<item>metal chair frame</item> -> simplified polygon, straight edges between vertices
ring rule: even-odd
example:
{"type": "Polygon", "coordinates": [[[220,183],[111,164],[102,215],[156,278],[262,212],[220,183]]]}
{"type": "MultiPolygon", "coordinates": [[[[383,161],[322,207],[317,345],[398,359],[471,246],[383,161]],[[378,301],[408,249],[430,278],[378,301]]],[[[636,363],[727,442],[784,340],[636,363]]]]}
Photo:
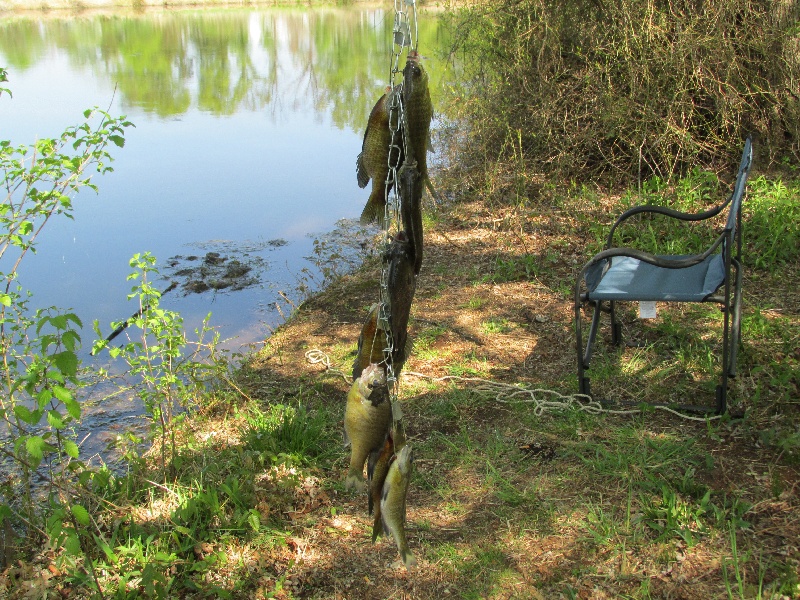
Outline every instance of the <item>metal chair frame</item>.
{"type": "MultiPolygon", "coordinates": [[[[576,282],[574,300],[579,392],[592,397],[588,374],[594,343],[599,328],[601,313],[610,314],[612,345],[619,346],[622,341],[621,325],[616,318],[616,301],[711,302],[720,304],[724,315],[722,361],[722,374],[717,388],[714,412],[721,414],[727,410],[728,379],[736,376],[737,355],[741,337],[742,256],[741,211],[747,180],[752,164],[752,140],[747,137],[732,194],[723,203],[700,213],[686,213],[655,205],[640,205],[625,211],[611,227],[604,249],[584,265],[576,282]],[[724,228],[704,252],[690,256],[658,255],[627,247],[613,247],[613,240],[618,227],[631,217],[645,213],[653,213],[684,221],[702,221],[719,215],[727,207],[729,211],[724,228]],[[694,299],[685,299],[669,290],[637,290],[632,280],[629,287],[619,289],[618,293],[596,292],[603,279],[614,271],[614,257],[627,257],[627,269],[634,267],[655,275],[673,276],[662,269],[677,270],[704,267],[712,260],[724,265],[723,279],[713,292],[694,299]],[[587,342],[584,349],[581,316],[584,305],[592,305],[594,310],[587,342]]],[[[708,407],[685,405],[678,407],[686,410],[709,413],[708,407]]]]}

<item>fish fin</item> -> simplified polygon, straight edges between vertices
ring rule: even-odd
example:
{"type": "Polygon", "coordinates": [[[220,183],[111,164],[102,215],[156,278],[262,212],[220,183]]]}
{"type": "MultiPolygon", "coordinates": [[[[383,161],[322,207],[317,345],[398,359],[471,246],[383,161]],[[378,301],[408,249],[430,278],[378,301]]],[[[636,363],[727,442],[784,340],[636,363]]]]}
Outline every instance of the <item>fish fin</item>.
{"type": "Polygon", "coordinates": [[[363,367],[360,364],[359,358],[357,356],[353,365],[352,377],[354,381],[358,379],[361,375],[363,371],[363,367]]]}
{"type": "Polygon", "coordinates": [[[383,525],[382,518],[377,518],[374,523],[373,526],[372,538],[372,542],[375,543],[378,538],[381,534],[383,525]]]}
{"type": "Polygon", "coordinates": [[[373,477],[376,464],[383,450],[386,440],[384,436],[384,441],[378,446],[374,449],[370,451],[368,458],[367,469],[367,475],[368,481],[371,481],[373,477]]]}
{"type": "Polygon", "coordinates": [[[384,219],[384,205],[383,196],[380,189],[376,190],[374,189],[361,215],[360,220],[362,224],[377,223],[382,226],[384,219]]]}
{"type": "Polygon", "coordinates": [[[370,179],[370,177],[364,164],[363,152],[357,156],[356,167],[356,171],[358,184],[360,188],[366,187],[370,179]]]}
{"type": "Polygon", "coordinates": [[[389,494],[389,493],[391,486],[390,481],[389,483],[388,478],[384,483],[382,490],[381,497],[381,502],[385,501],[389,494]]]}
{"type": "Polygon", "coordinates": [[[360,361],[363,342],[361,335],[358,340],[356,356],[354,360],[352,373],[352,377],[353,381],[357,380],[361,375],[363,371],[364,367],[361,366],[361,361],[360,361]]]}

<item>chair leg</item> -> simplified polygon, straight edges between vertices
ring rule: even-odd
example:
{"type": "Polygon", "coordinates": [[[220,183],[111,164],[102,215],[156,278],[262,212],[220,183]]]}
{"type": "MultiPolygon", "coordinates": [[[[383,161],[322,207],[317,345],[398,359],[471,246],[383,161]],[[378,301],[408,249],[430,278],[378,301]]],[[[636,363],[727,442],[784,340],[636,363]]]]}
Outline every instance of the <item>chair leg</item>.
{"type": "Polygon", "coordinates": [[[594,344],[599,327],[599,324],[602,312],[601,302],[593,302],[594,307],[594,311],[583,359],[584,364],[586,369],[588,369],[593,351],[594,344]]]}
{"type": "Polygon", "coordinates": [[[727,408],[727,380],[725,383],[717,386],[716,391],[716,402],[715,413],[719,415],[724,414],[727,408]]]}
{"type": "Polygon", "coordinates": [[[730,348],[729,358],[727,367],[729,377],[734,378],[736,375],[738,351],[741,341],[741,323],[742,303],[741,299],[742,293],[742,271],[738,260],[732,259],[732,263],[735,267],[736,271],[736,275],[734,291],[732,320],[731,325],[730,348]]]}
{"type": "Polygon", "coordinates": [[[600,308],[599,303],[594,303],[594,312],[585,350],[583,344],[582,319],[582,312],[583,304],[576,295],[575,309],[576,347],[577,353],[579,393],[591,396],[590,385],[590,379],[584,374],[589,368],[593,347],[594,340],[598,329],[600,314],[600,308]]]}
{"type": "Polygon", "coordinates": [[[621,323],[617,322],[615,309],[616,301],[610,301],[610,310],[609,310],[611,318],[611,335],[612,343],[615,347],[621,345],[622,341],[622,332],[621,323]]]}

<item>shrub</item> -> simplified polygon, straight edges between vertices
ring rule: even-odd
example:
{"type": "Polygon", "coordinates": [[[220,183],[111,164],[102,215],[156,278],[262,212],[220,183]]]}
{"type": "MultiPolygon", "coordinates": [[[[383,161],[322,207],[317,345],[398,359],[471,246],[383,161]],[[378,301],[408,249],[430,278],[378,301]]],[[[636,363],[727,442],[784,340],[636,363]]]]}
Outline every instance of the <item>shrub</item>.
{"type": "Polygon", "coordinates": [[[760,134],[760,158],[782,159],[788,154],[800,160],[800,108],[796,86],[800,69],[800,7],[797,3],[741,0],[710,3],[693,0],[500,0],[470,5],[452,13],[450,20],[455,49],[465,65],[465,84],[457,93],[458,114],[469,124],[469,144],[459,144],[467,168],[483,162],[487,168],[502,158],[513,164],[521,156],[540,173],[557,180],[597,178],[626,181],[656,175],[668,179],[694,165],[711,166],[716,161],[735,162],[746,133],[760,134]]]}

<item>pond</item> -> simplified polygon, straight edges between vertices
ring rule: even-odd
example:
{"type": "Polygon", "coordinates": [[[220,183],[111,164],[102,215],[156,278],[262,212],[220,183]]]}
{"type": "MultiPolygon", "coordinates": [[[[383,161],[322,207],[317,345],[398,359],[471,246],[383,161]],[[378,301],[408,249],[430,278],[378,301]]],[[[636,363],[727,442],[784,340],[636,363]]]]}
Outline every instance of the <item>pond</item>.
{"type": "MultiPolygon", "coordinates": [[[[124,115],[136,125],[127,131],[124,148],[113,148],[113,172],[93,179],[100,193],[84,190],[75,199],[75,220],[57,219],[47,225],[35,255],[28,255],[20,269],[20,283],[34,294],[35,305],[72,309],[84,322],[83,350],[86,360],[94,335],[89,324],[97,318],[104,333],[139,307],[125,298],[131,289],[129,259],[136,253],[150,252],[158,258],[162,290],[175,281],[179,286],[163,297],[162,307],[180,312],[190,332],[211,312],[211,324],[219,329],[228,348],[237,349],[262,342],[309,290],[318,289],[328,274],[342,272],[359,262],[363,231],[356,223],[370,192],[357,186],[355,166],[369,112],[388,84],[394,11],[390,4],[385,8],[287,8],[152,10],[134,12],[38,13],[34,16],[0,15],[0,67],[6,67],[12,96],[0,95],[0,139],[19,145],[58,135],[68,126],[81,122],[83,111],[96,105],[114,115],[124,115]],[[230,286],[203,280],[201,265],[230,265],[234,260],[250,269],[230,286]],[[325,265],[315,251],[338,242],[345,245],[347,260],[325,265]]],[[[434,104],[447,67],[437,58],[444,43],[436,13],[419,13],[419,47],[429,73],[434,104]]]]}

